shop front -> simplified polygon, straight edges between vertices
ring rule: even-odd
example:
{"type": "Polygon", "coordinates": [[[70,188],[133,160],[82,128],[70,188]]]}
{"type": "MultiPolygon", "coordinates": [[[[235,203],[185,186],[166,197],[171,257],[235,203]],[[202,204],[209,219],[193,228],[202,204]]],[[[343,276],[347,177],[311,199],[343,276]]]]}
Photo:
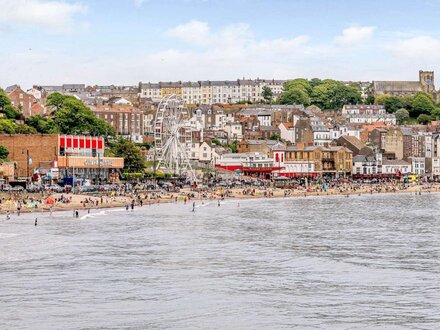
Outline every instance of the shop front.
{"type": "Polygon", "coordinates": [[[73,178],[84,180],[98,184],[105,182],[115,182],[119,179],[118,171],[124,167],[124,163],[123,158],[111,157],[98,157],[76,156],[71,156],[66,155],[62,156],[58,156],[57,161],[58,168],[64,177],[75,177],[73,178]]]}

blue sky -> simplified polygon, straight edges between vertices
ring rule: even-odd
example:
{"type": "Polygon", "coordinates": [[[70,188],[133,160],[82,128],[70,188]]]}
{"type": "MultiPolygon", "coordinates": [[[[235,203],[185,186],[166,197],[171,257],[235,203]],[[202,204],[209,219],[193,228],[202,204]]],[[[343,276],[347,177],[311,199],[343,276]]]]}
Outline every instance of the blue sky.
{"type": "Polygon", "coordinates": [[[90,84],[135,84],[141,81],[153,81],[255,78],[278,78],[313,77],[349,80],[417,80],[418,69],[440,70],[440,0],[326,0],[222,0],[70,0],[0,0],[0,87],[16,83],[28,88],[33,84],[85,83],[90,84]]]}

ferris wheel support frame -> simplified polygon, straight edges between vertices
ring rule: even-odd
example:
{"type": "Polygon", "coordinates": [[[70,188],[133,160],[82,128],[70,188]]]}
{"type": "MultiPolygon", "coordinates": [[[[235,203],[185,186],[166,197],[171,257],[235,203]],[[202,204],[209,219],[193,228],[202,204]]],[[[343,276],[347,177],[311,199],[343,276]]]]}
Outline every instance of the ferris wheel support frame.
{"type": "Polygon", "coordinates": [[[194,180],[196,179],[195,173],[190,163],[189,156],[191,141],[191,129],[188,123],[190,118],[190,114],[183,100],[174,94],[172,94],[163,98],[159,104],[155,117],[154,128],[154,134],[155,144],[154,149],[155,157],[159,162],[157,167],[169,172],[180,175],[184,174],[194,180]]]}

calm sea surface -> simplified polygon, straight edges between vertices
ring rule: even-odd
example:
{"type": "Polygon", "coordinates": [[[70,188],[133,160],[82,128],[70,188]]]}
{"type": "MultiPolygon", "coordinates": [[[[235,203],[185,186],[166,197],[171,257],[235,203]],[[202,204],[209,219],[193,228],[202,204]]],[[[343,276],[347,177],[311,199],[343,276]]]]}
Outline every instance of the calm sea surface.
{"type": "Polygon", "coordinates": [[[440,194],[395,195],[281,199],[239,201],[224,201],[219,208],[216,202],[197,203],[196,211],[191,213],[192,205],[166,204],[136,208],[134,212],[116,209],[81,212],[80,219],[73,219],[71,211],[38,216],[38,226],[34,227],[35,215],[14,215],[8,222],[2,214],[0,218],[0,329],[91,329],[100,328],[127,329],[178,329],[278,329],[282,328],[369,329],[440,329],[440,194]]]}

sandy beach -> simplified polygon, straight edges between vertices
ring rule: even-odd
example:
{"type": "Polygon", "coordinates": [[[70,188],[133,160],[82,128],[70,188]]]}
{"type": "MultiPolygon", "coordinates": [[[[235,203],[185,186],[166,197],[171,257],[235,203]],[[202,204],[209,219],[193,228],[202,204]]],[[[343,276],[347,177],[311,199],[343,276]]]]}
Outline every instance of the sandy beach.
{"type": "Polygon", "coordinates": [[[325,191],[316,187],[312,187],[307,190],[303,189],[261,188],[256,187],[248,188],[220,188],[201,191],[184,188],[178,193],[160,193],[148,191],[119,195],[115,193],[95,194],[94,196],[77,194],[63,194],[59,193],[51,194],[36,193],[32,194],[23,193],[17,194],[11,194],[5,193],[1,195],[0,213],[10,213],[47,212],[67,210],[81,210],[105,208],[126,207],[132,203],[136,205],[148,205],[171,202],[185,202],[205,200],[238,199],[296,197],[342,195],[348,196],[352,195],[394,193],[413,193],[417,194],[440,191],[440,184],[432,184],[428,186],[413,185],[408,187],[384,185],[355,187],[342,185],[336,189],[329,189],[325,191]]]}

